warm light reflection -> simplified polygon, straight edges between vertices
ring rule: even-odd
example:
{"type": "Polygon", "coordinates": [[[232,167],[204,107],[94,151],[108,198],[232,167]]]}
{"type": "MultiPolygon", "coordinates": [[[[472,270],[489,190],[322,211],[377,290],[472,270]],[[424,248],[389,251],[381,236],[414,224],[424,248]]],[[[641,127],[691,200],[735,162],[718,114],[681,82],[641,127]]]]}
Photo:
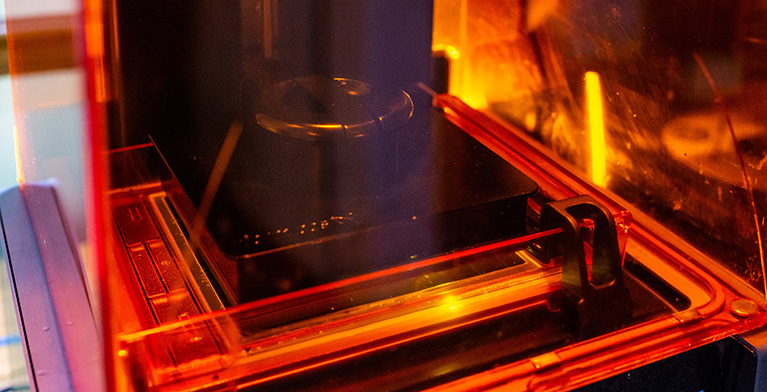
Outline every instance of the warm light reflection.
{"type": "MultiPolygon", "coordinates": [[[[110,98],[105,79],[108,72],[106,68],[104,52],[104,37],[103,33],[104,27],[100,18],[94,15],[85,15],[84,20],[84,27],[86,35],[88,59],[95,65],[91,75],[93,78],[93,90],[95,97],[98,102],[105,102],[110,98]]],[[[115,46],[118,41],[114,41],[115,46]]],[[[116,31],[112,34],[117,34],[116,31]]],[[[117,53],[120,53],[118,49],[117,53]]]]}
{"type": "Polygon", "coordinates": [[[599,74],[591,71],[585,74],[586,92],[588,117],[591,151],[592,175],[592,181],[596,184],[602,186],[606,186],[606,151],[605,138],[604,119],[602,97],[599,74]]]}
{"type": "Polygon", "coordinates": [[[485,89],[477,86],[471,84],[471,79],[467,78],[463,78],[462,88],[459,93],[453,93],[451,89],[451,94],[458,95],[466,103],[472,107],[479,110],[488,108],[488,103],[485,94],[485,89]]]}
{"type": "Polygon", "coordinates": [[[457,48],[451,45],[443,44],[436,44],[432,46],[432,51],[436,53],[444,53],[451,60],[455,60],[459,58],[460,54],[457,48]]]}
{"type": "Polygon", "coordinates": [[[13,133],[13,138],[15,158],[17,183],[22,184],[24,180],[23,172],[22,169],[21,148],[19,140],[18,132],[18,127],[14,124],[12,135],[13,133]]]}
{"type": "Polygon", "coordinates": [[[458,310],[461,306],[460,302],[457,297],[450,296],[445,299],[444,303],[440,308],[444,311],[449,312],[458,310]]]}

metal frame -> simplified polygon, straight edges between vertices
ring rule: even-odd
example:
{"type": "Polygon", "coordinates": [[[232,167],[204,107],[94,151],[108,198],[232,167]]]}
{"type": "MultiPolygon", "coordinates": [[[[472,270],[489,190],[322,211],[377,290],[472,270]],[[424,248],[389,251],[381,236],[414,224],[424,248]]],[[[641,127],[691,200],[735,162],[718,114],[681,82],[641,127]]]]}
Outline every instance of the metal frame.
{"type": "Polygon", "coordinates": [[[97,328],[86,289],[77,243],[72,236],[72,230],[61,212],[53,181],[12,188],[0,194],[0,226],[2,255],[7,263],[10,283],[19,323],[19,327],[30,377],[30,390],[35,391],[104,391],[103,359],[101,347],[102,338],[97,328]]]}

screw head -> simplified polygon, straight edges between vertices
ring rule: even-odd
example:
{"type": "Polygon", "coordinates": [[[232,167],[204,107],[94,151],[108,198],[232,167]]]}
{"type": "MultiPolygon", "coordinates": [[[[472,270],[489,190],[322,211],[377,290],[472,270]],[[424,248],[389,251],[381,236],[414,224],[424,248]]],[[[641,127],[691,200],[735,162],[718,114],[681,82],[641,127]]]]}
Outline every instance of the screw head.
{"type": "Polygon", "coordinates": [[[747,317],[753,315],[757,313],[759,309],[758,305],[752,301],[747,299],[740,299],[733,301],[730,305],[730,309],[732,314],[739,317],[747,317]]]}

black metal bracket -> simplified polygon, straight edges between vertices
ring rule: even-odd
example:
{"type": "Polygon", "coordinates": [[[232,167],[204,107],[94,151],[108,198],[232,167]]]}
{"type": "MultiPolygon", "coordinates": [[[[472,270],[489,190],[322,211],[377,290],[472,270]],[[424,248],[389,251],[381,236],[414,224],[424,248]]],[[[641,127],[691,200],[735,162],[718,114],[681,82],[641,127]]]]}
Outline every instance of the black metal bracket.
{"type": "Polygon", "coordinates": [[[558,228],[563,230],[561,243],[563,255],[562,262],[562,283],[567,298],[564,309],[578,339],[586,339],[615,330],[630,320],[633,308],[630,294],[623,281],[622,260],[618,243],[616,226],[612,214],[603,206],[590,197],[585,195],[546,204],[541,208],[541,226],[543,230],[558,228]],[[587,262],[586,247],[591,244],[590,268],[587,262]],[[593,229],[592,233],[586,234],[593,229]]]}

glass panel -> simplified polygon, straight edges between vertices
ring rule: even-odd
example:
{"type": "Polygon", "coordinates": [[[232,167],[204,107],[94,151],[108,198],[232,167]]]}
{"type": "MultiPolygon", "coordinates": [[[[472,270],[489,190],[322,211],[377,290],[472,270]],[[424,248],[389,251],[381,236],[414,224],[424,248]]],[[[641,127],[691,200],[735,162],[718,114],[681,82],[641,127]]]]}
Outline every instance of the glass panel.
{"type": "Polygon", "coordinates": [[[758,290],[765,292],[763,237],[765,208],[761,176],[765,156],[764,125],[764,24],[760,21],[765,5],[757,1],[722,2],[717,0],[532,2],[523,10],[521,2],[468,1],[437,0],[437,15],[451,15],[435,19],[435,45],[454,48],[449,66],[459,75],[451,74],[450,90],[472,106],[497,116],[546,145],[558,156],[570,162],[596,184],[608,188],[720,262],[758,290]]]}
{"type": "Polygon", "coordinates": [[[760,236],[763,199],[758,175],[764,159],[759,137],[761,49],[756,3],[740,2],[733,9],[711,1],[633,1],[603,2],[459,0],[244,0],[213,5],[203,1],[89,0],[84,11],[88,90],[81,89],[82,68],[65,71],[74,99],[47,106],[30,92],[46,90],[45,71],[17,72],[15,81],[42,75],[33,89],[17,89],[21,170],[28,182],[53,173],[74,197],[61,208],[77,216],[77,230],[88,228],[96,269],[87,269],[101,292],[108,378],[114,390],[264,389],[289,390],[344,387],[422,389],[456,381],[467,389],[488,384],[547,389],[566,379],[575,387],[765,323],[760,236]],[[89,98],[85,126],[79,116],[86,91],[89,98]],[[63,134],[59,122],[77,129],[63,134]]]}
{"type": "MultiPolygon", "coordinates": [[[[369,373],[376,368],[375,382],[393,382],[403,387],[426,386],[455,379],[469,369],[474,371],[491,368],[500,361],[514,361],[557,347],[563,347],[578,338],[561,325],[569,324],[560,293],[561,270],[556,262],[542,257],[541,244],[560,241],[561,230],[557,229],[459,252],[323,286],[294,295],[254,302],[225,313],[216,313],[183,321],[198,310],[188,295],[176,291],[151,297],[149,301],[155,315],[182,321],[121,337],[120,361],[142,378],[132,379],[138,385],[163,385],[181,388],[191,380],[202,380],[212,375],[246,384],[253,379],[267,388],[293,388],[323,385],[326,381],[324,373],[311,372],[297,379],[281,377],[300,369],[310,369],[321,363],[345,361],[332,368],[336,385],[359,385],[367,379],[356,372],[369,373]],[[483,355],[466,355],[463,344],[471,345],[483,355]],[[410,376],[395,380],[395,375],[403,372],[410,376]],[[421,371],[427,366],[437,366],[436,371],[421,371]],[[435,347],[441,347],[439,356],[432,355],[435,347]],[[367,351],[365,347],[385,347],[367,351]],[[490,347],[504,347],[499,352],[490,347]],[[390,345],[399,349],[386,350],[390,345]]],[[[636,308],[630,325],[668,312],[686,309],[691,301],[669,286],[675,300],[640,289],[639,279],[631,277],[625,282],[642,306],[636,308]]],[[[643,268],[629,259],[632,271],[643,268]]]]}
{"type": "MultiPolygon", "coordinates": [[[[627,75],[609,61],[632,62],[631,40],[611,42],[584,5],[561,4],[481,1],[295,1],[245,0],[224,5],[122,1],[106,4],[105,110],[110,184],[107,227],[115,229],[110,257],[112,295],[129,292],[130,308],[111,309],[117,383],[140,389],[151,384],[182,389],[204,382],[283,389],[334,381],[345,386],[394,381],[403,388],[423,388],[572,347],[573,342],[595,344],[587,352],[618,352],[609,340],[588,340],[621,329],[647,324],[647,331],[663,332],[669,316],[689,320],[715,315],[706,307],[721,300],[709,278],[690,266],[686,275],[676,270],[685,258],[667,249],[657,235],[636,238],[631,235],[632,214],[599,185],[620,192],[618,177],[627,164],[614,159],[620,151],[642,152],[641,143],[620,150],[615,143],[648,138],[623,124],[618,100],[635,90],[614,90],[627,75]],[[592,40],[630,49],[609,49],[605,58],[581,55],[592,40]],[[605,207],[599,210],[562,201],[586,194],[605,207]],[[504,120],[518,124],[523,134],[507,129],[504,120]],[[587,32],[572,45],[574,27],[587,32]],[[530,135],[557,153],[543,152],[530,135]],[[441,356],[423,357],[439,346],[441,356]]],[[[668,193],[636,181],[632,195],[647,201],[646,192],[668,193]]]]}

